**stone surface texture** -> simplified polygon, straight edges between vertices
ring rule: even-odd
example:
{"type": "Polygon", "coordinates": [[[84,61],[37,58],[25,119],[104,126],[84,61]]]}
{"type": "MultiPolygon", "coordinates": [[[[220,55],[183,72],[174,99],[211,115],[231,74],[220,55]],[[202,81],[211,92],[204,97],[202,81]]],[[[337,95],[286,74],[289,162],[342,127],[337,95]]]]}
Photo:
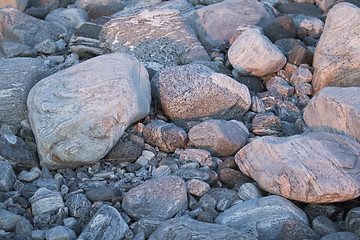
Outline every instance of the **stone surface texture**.
{"type": "Polygon", "coordinates": [[[0,167],[1,171],[0,180],[0,191],[4,192],[8,191],[13,188],[12,187],[16,180],[16,176],[15,173],[10,165],[2,161],[0,161],[0,167]]]}
{"type": "Polygon", "coordinates": [[[89,163],[95,163],[106,155],[117,142],[130,124],[144,117],[149,113],[150,101],[150,84],[147,71],[138,60],[124,53],[115,53],[94,58],[43,79],[32,88],[28,98],[29,117],[37,143],[37,147],[41,164],[53,169],[61,167],[74,167],[89,163]]]}
{"type": "Polygon", "coordinates": [[[45,20],[51,22],[57,23],[69,30],[73,29],[77,29],[88,20],[88,16],[87,12],[81,9],[77,8],[60,8],[53,11],[46,16],[45,20]]]}
{"type": "Polygon", "coordinates": [[[34,216],[42,214],[53,213],[57,212],[60,208],[65,206],[61,195],[60,192],[55,191],[51,191],[45,188],[39,188],[31,198],[29,198],[29,201],[31,205],[32,213],[34,216]]]}
{"type": "Polygon", "coordinates": [[[296,135],[286,138],[279,138],[271,136],[267,137],[256,138],[250,143],[241,149],[235,156],[235,160],[241,171],[245,174],[256,180],[263,189],[272,193],[278,194],[290,199],[310,203],[320,203],[344,201],[358,197],[360,195],[359,186],[360,182],[359,173],[359,164],[360,144],[349,138],[339,135],[321,132],[312,132],[300,135],[296,135]]]}
{"type": "Polygon", "coordinates": [[[14,7],[20,11],[24,11],[27,5],[28,1],[29,0],[2,0],[0,3],[0,8],[6,7],[6,6],[10,5],[14,7]]]}

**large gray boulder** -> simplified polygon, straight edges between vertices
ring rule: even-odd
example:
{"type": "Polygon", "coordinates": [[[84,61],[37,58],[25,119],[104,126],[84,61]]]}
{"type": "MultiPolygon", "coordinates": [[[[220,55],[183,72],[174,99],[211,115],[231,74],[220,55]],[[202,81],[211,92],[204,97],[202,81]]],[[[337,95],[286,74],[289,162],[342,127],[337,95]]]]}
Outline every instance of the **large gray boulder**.
{"type": "Polygon", "coordinates": [[[101,48],[106,52],[117,52],[122,51],[127,52],[138,58],[145,66],[157,70],[167,67],[180,65],[182,63],[188,63],[197,60],[211,60],[205,50],[184,21],[181,13],[177,10],[164,8],[166,9],[147,9],[137,12],[128,14],[111,20],[103,26],[100,36],[101,48]]]}
{"type": "Polygon", "coordinates": [[[51,22],[57,23],[69,30],[77,29],[83,24],[88,21],[88,15],[86,11],[79,8],[59,8],[51,12],[46,16],[45,20],[51,22]]]}
{"type": "Polygon", "coordinates": [[[360,87],[349,87],[345,88],[337,87],[327,87],[319,91],[316,96],[311,99],[304,111],[303,117],[307,125],[312,129],[316,131],[328,131],[342,134],[351,137],[360,141],[360,87]]]}
{"type": "Polygon", "coordinates": [[[329,12],[326,20],[324,30],[317,45],[314,55],[313,65],[315,69],[314,76],[312,83],[314,88],[314,95],[327,86],[337,86],[341,87],[360,86],[360,47],[359,43],[360,39],[360,8],[357,7],[349,3],[339,3],[332,8],[329,12]]]}
{"type": "Polygon", "coordinates": [[[0,59],[0,103],[0,125],[5,124],[16,124],[27,118],[27,111],[26,102],[30,89],[40,80],[50,75],[50,70],[41,60],[32,58],[14,58],[12,59],[0,59]]]}
{"type": "Polygon", "coordinates": [[[41,164],[53,169],[68,167],[72,168],[86,164],[94,163],[104,157],[118,141],[128,126],[146,116],[149,112],[151,96],[150,91],[150,84],[147,71],[138,60],[124,53],[116,53],[101,56],[94,58],[47,77],[35,85],[29,94],[27,105],[28,105],[30,122],[35,136],[41,164]]]}
{"type": "Polygon", "coordinates": [[[199,64],[189,64],[189,65],[167,68],[157,73],[151,80],[153,94],[164,111],[164,113],[176,123],[182,125],[185,121],[198,119],[204,117],[211,117],[217,119],[224,119],[226,120],[235,118],[239,115],[244,115],[250,107],[251,103],[250,93],[246,86],[223,74],[217,73],[209,68],[199,64]]]}
{"type": "Polygon", "coordinates": [[[31,205],[32,213],[34,216],[42,214],[46,214],[48,213],[52,214],[56,213],[59,209],[65,206],[61,193],[57,191],[52,191],[45,188],[39,188],[29,200],[29,201],[31,205]]]}
{"type": "Polygon", "coordinates": [[[287,138],[271,137],[273,136],[255,138],[254,140],[242,148],[235,156],[235,160],[240,170],[245,174],[257,181],[262,188],[267,191],[291,199],[303,202],[315,203],[339,202],[357,198],[360,194],[360,169],[359,164],[360,144],[350,138],[335,134],[322,132],[312,132],[300,135],[295,135],[287,138]]]}
{"type": "Polygon", "coordinates": [[[283,224],[288,220],[296,220],[308,225],[309,223],[306,214],[298,207],[288,200],[276,195],[266,197],[258,198],[245,201],[237,201],[228,209],[223,212],[215,219],[215,223],[226,225],[244,232],[250,232],[260,240],[275,240],[280,232],[283,224]]]}

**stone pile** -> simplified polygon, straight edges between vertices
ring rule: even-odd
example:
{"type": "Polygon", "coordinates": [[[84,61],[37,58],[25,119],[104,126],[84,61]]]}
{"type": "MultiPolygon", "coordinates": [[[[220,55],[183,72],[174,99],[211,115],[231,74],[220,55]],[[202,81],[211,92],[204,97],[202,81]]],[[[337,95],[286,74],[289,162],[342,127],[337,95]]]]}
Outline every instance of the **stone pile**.
{"type": "Polygon", "coordinates": [[[33,0],[3,0],[0,6],[0,239],[137,239],[271,239],[287,239],[337,240],[360,239],[360,44],[360,3],[356,0],[347,3],[331,0],[262,1],[250,0],[33,0]]]}

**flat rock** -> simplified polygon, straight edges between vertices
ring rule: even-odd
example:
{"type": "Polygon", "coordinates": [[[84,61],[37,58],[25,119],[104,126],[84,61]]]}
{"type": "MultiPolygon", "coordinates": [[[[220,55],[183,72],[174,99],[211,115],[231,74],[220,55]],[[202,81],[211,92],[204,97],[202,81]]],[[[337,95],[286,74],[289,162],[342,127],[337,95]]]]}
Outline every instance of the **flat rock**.
{"type": "Polygon", "coordinates": [[[319,240],[320,236],[306,224],[302,222],[294,220],[289,220],[284,223],[278,236],[278,240],[285,240],[294,239],[294,240],[298,239],[315,240],[319,240]]]}
{"type": "Polygon", "coordinates": [[[327,16],[323,33],[320,38],[315,51],[313,65],[315,69],[313,81],[314,94],[318,93],[323,88],[327,86],[336,86],[341,87],[360,86],[360,45],[359,47],[360,36],[358,33],[360,30],[360,8],[348,3],[339,3],[330,10],[327,16]],[[353,31],[346,31],[351,27],[353,31]]]}
{"type": "Polygon", "coordinates": [[[266,240],[276,239],[281,230],[283,224],[288,220],[297,220],[307,225],[309,224],[306,214],[298,207],[288,200],[276,195],[266,197],[258,198],[245,201],[236,201],[233,205],[222,213],[215,219],[215,223],[226,225],[244,232],[250,232],[259,239],[268,239],[266,240]]]}
{"type": "Polygon", "coordinates": [[[121,138],[105,157],[106,161],[125,162],[134,162],[142,155],[143,147],[144,144],[136,141],[126,140],[127,139],[123,140],[121,138]]]}
{"type": "Polygon", "coordinates": [[[303,14],[309,16],[317,17],[321,18],[323,13],[323,11],[315,5],[314,4],[299,2],[285,2],[276,5],[276,9],[279,10],[280,13],[285,14],[292,14],[296,15],[303,14]]]}
{"type": "Polygon", "coordinates": [[[279,48],[275,45],[266,37],[260,33],[256,30],[252,29],[248,29],[239,36],[232,45],[229,50],[228,55],[229,60],[231,64],[237,72],[241,75],[245,75],[262,76],[275,72],[279,71],[286,63],[286,58],[279,48]]]}
{"type": "Polygon", "coordinates": [[[37,215],[50,213],[51,214],[56,213],[59,209],[60,208],[65,206],[61,195],[60,192],[55,191],[51,191],[45,188],[39,188],[31,198],[29,198],[29,201],[31,205],[32,213],[34,216],[37,215]]]}
{"type": "Polygon", "coordinates": [[[188,201],[187,198],[187,191],[185,182],[180,178],[176,176],[165,176],[146,181],[146,182],[132,189],[126,193],[122,202],[122,207],[124,211],[132,217],[138,219],[145,217],[159,217],[167,219],[172,217],[181,210],[186,209],[188,201]]]}
{"type": "Polygon", "coordinates": [[[52,228],[47,231],[46,232],[46,240],[57,240],[61,239],[68,240],[74,240],[76,239],[76,235],[74,231],[64,226],[57,226],[53,228],[52,228]]]}
{"type": "Polygon", "coordinates": [[[4,42],[0,42],[0,57],[2,54],[5,58],[24,57],[36,57],[37,54],[35,49],[34,48],[29,46],[22,43],[5,41],[4,42]]]}
{"type": "Polygon", "coordinates": [[[72,217],[77,218],[82,220],[86,219],[86,215],[87,215],[90,209],[91,205],[91,203],[84,194],[80,193],[72,196],[68,199],[66,200],[65,204],[68,208],[69,210],[69,215],[72,217]]]}
{"type": "Polygon", "coordinates": [[[0,172],[1,170],[0,179],[0,191],[2,192],[6,192],[10,190],[14,184],[16,180],[16,176],[15,173],[12,168],[11,165],[7,164],[6,162],[0,161],[0,172]]]}
{"type": "Polygon", "coordinates": [[[210,240],[221,239],[226,239],[253,240],[257,239],[249,234],[220,224],[214,224],[197,221],[190,218],[182,217],[180,218],[175,218],[167,221],[158,227],[156,231],[150,236],[149,240],[162,239],[206,239],[210,240]]]}
{"type": "Polygon", "coordinates": [[[278,17],[277,17],[263,28],[265,35],[273,42],[275,42],[280,39],[287,38],[295,38],[296,30],[295,25],[291,17],[287,16],[280,16],[278,17]]]}
{"type": "Polygon", "coordinates": [[[351,137],[360,141],[360,87],[349,87],[345,88],[335,87],[326,87],[311,99],[304,111],[304,120],[309,127],[316,131],[327,131],[339,133],[351,137]]]}
{"type": "Polygon", "coordinates": [[[184,66],[172,67],[162,70],[155,74],[151,81],[153,93],[166,115],[172,119],[177,125],[182,125],[189,120],[195,120],[206,116],[217,119],[232,119],[239,115],[244,115],[251,105],[251,100],[248,88],[244,85],[239,83],[235,80],[223,74],[217,73],[205,66],[197,64],[190,64],[184,66]]]}
{"type": "Polygon", "coordinates": [[[104,157],[118,141],[128,126],[144,117],[148,114],[150,105],[150,84],[147,71],[138,60],[124,53],[116,53],[101,56],[94,58],[54,74],[36,84],[29,93],[28,104],[30,122],[34,132],[41,164],[53,169],[68,167],[72,168],[86,164],[94,163],[104,157]]]}
{"type": "Polygon", "coordinates": [[[22,219],[23,219],[23,217],[11,212],[4,209],[0,209],[0,229],[2,229],[6,231],[14,230],[16,226],[16,223],[22,219]]]}
{"type": "Polygon", "coordinates": [[[189,135],[189,139],[194,146],[199,148],[203,148],[209,151],[223,156],[232,155],[236,152],[242,147],[246,144],[249,132],[245,125],[241,122],[234,120],[229,121],[221,120],[207,120],[191,128],[188,134],[189,135]]]}
{"type": "Polygon", "coordinates": [[[360,235],[360,207],[356,207],[351,210],[346,214],[345,223],[348,230],[355,233],[355,234],[360,235]]]}
{"type": "Polygon", "coordinates": [[[360,240],[359,234],[358,236],[357,234],[350,232],[336,232],[338,233],[334,233],[328,234],[322,237],[320,240],[360,240]]]}
{"type": "Polygon", "coordinates": [[[303,202],[314,203],[340,202],[356,198],[360,195],[359,188],[360,182],[358,165],[360,150],[360,144],[349,138],[339,135],[322,132],[312,132],[285,138],[272,137],[272,136],[256,138],[240,150],[235,157],[236,162],[242,172],[257,181],[262,188],[267,191],[291,199],[303,202]],[[267,159],[266,163],[262,159],[267,159]]]}
{"type": "Polygon", "coordinates": [[[147,67],[157,70],[167,67],[180,65],[182,63],[188,63],[197,60],[210,60],[210,58],[200,43],[187,25],[186,25],[180,12],[175,9],[162,9],[144,10],[127,15],[121,16],[111,20],[103,26],[100,36],[101,48],[106,52],[117,52],[121,51],[129,53],[137,58],[147,67]]]}

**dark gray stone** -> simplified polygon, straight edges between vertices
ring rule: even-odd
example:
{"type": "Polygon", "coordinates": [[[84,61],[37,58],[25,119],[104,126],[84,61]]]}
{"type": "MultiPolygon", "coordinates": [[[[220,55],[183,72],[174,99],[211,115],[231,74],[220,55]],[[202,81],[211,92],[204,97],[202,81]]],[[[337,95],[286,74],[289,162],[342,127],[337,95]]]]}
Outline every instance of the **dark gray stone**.
{"type": "Polygon", "coordinates": [[[115,4],[97,5],[89,6],[88,15],[89,19],[96,19],[103,16],[109,16],[124,9],[124,5],[120,3],[113,3],[115,4]]]}
{"type": "Polygon", "coordinates": [[[355,233],[360,236],[360,207],[356,207],[358,208],[353,208],[352,210],[347,213],[345,220],[346,226],[348,230],[355,233]]]}
{"type": "Polygon", "coordinates": [[[23,217],[13,213],[4,209],[0,209],[0,229],[2,229],[6,231],[10,231],[15,229],[17,222],[24,218],[23,217]]]}
{"type": "Polygon", "coordinates": [[[45,188],[51,191],[60,191],[59,186],[55,180],[55,179],[40,178],[36,180],[32,183],[38,188],[45,188]]]}
{"type": "Polygon", "coordinates": [[[48,54],[52,54],[56,52],[57,48],[54,40],[46,39],[39,43],[34,46],[34,47],[38,53],[48,54]]]}
{"type": "Polygon", "coordinates": [[[202,180],[210,184],[212,184],[216,181],[218,177],[216,173],[215,172],[210,170],[194,169],[179,169],[173,174],[180,177],[186,181],[193,179],[197,179],[202,180]]]}
{"type": "Polygon", "coordinates": [[[263,92],[261,92],[257,94],[259,98],[263,101],[266,106],[275,108],[277,104],[283,100],[283,99],[282,95],[275,90],[271,90],[263,92]]]}
{"type": "Polygon", "coordinates": [[[122,195],[121,191],[119,189],[110,187],[96,187],[89,190],[85,193],[86,197],[92,202],[99,201],[110,201],[111,203],[111,200],[122,195]]]}
{"type": "Polygon", "coordinates": [[[281,16],[277,17],[270,23],[266,25],[263,29],[266,36],[273,42],[275,42],[280,39],[287,38],[295,38],[296,30],[295,24],[294,23],[291,17],[284,15],[286,16],[281,16]]]}
{"type": "Polygon", "coordinates": [[[313,53],[305,46],[301,44],[298,44],[294,46],[291,51],[288,58],[288,62],[299,66],[300,65],[305,63],[312,64],[313,60],[313,53]]]}
{"type": "Polygon", "coordinates": [[[33,230],[33,226],[28,219],[22,218],[24,219],[22,219],[16,223],[15,231],[17,235],[20,234],[31,234],[33,230]]]}
{"type": "Polygon", "coordinates": [[[74,240],[76,239],[76,235],[74,231],[66,227],[62,226],[56,226],[56,227],[49,229],[46,233],[46,240],[74,240]]]}
{"type": "Polygon", "coordinates": [[[241,199],[245,201],[248,200],[252,199],[257,198],[263,197],[263,195],[261,191],[257,187],[254,183],[245,183],[239,188],[238,195],[241,199]]]}
{"type": "Polygon", "coordinates": [[[357,234],[350,232],[338,232],[336,233],[332,233],[324,236],[319,240],[360,240],[359,234],[358,236],[357,234]]]}
{"type": "Polygon", "coordinates": [[[289,220],[284,223],[278,236],[278,240],[319,240],[320,236],[307,225],[302,222],[295,220],[289,220]]]}
{"type": "Polygon", "coordinates": [[[159,226],[165,222],[165,219],[161,218],[151,217],[146,217],[138,220],[138,221],[131,225],[131,227],[133,230],[134,234],[137,234],[142,232],[144,233],[146,238],[150,238],[149,237],[159,226]]]}
{"type": "Polygon", "coordinates": [[[22,43],[14,42],[0,42],[0,54],[2,54],[5,58],[24,57],[36,57],[36,50],[33,48],[29,46],[22,43]]]}
{"type": "Polygon", "coordinates": [[[298,44],[302,43],[301,40],[296,39],[292,38],[282,38],[284,39],[280,39],[275,42],[275,45],[278,46],[281,51],[287,56],[289,56],[290,53],[293,48],[296,44],[298,44]]]}
{"type": "Polygon", "coordinates": [[[32,182],[37,179],[40,175],[40,173],[35,171],[31,171],[29,172],[24,170],[20,172],[18,176],[18,180],[28,182],[32,182]]]}
{"type": "Polygon", "coordinates": [[[282,130],[282,126],[280,118],[271,113],[259,113],[261,114],[256,114],[252,122],[252,131],[257,135],[263,136],[268,135],[280,134],[282,130]]]}
{"type": "Polygon", "coordinates": [[[286,3],[281,3],[276,5],[276,8],[281,12],[279,13],[288,14],[295,14],[293,15],[303,14],[308,16],[312,16],[320,18],[322,17],[323,11],[319,8],[316,5],[307,3],[299,2],[284,2],[286,3]]]}
{"type": "Polygon", "coordinates": [[[220,168],[222,169],[218,170],[219,180],[223,183],[230,188],[232,188],[237,184],[244,184],[244,183],[252,181],[252,179],[247,176],[241,172],[241,171],[225,167],[227,168],[220,168]]]}
{"type": "Polygon", "coordinates": [[[16,180],[16,176],[15,173],[10,165],[2,161],[0,161],[0,191],[2,191],[6,192],[10,190],[14,184],[16,180]]]}
{"type": "Polygon", "coordinates": [[[31,234],[32,239],[35,240],[44,240],[45,238],[45,236],[46,232],[42,230],[34,230],[31,234]]]}
{"type": "Polygon", "coordinates": [[[65,204],[69,209],[69,215],[76,218],[81,218],[79,219],[83,220],[87,219],[89,210],[91,206],[91,203],[84,194],[75,194],[67,200],[66,200],[65,204]]]}
{"type": "Polygon", "coordinates": [[[135,162],[142,154],[143,146],[144,145],[140,143],[135,141],[127,140],[120,139],[116,144],[104,158],[108,160],[106,161],[125,162],[135,162]]]}
{"type": "Polygon", "coordinates": [[[340,232],[341,230],[340,226],[328,218],[324,216],[319,216],[312,220],[312,226],[313,230],[319,234],[321,236],[323,236],[331,233],[340,232]]]}

